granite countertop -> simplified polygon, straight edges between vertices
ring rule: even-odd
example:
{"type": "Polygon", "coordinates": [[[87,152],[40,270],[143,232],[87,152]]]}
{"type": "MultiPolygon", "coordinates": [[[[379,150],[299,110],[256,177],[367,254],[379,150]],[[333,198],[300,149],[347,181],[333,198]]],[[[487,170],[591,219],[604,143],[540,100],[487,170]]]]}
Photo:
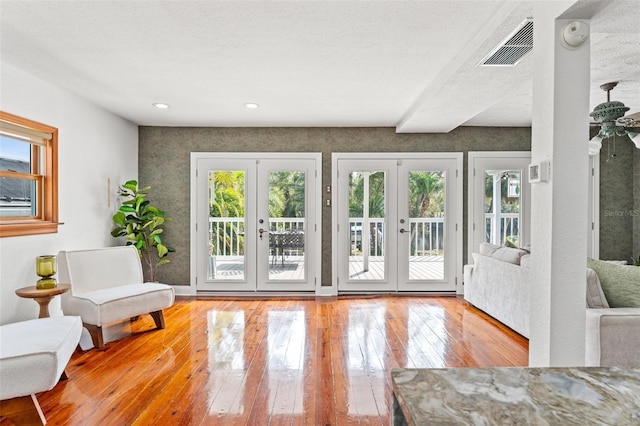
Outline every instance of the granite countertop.
{"type": "Polygon", "coordinates": [[[627,425],[640,425],[640,368],[577,367],[573,368],[458,368],[436,369],[393,369],[392,376],[395,409],[394,416],[395,424],[422,425],[450,425],[454,424],[475,425],[584,425],[588,424],[627,425]]]}

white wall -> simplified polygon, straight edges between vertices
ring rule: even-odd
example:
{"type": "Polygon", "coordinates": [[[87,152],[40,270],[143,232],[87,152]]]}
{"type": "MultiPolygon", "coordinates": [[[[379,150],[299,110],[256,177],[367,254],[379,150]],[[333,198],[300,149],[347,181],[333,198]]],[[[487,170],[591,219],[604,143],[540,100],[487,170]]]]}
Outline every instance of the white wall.
{"type": "Polygon", "coordinates": [[[536,29],[534,36],[534,55],[532,145],[532,164],[545,160],[550,162],[550,178],[548,182],[532,185],[531,296],[531,327],[529,339],[529,367],[584,366],[585,354],[585,308],[586,288],[585,281],[587,242],[588,180],[588,127],[583,124],[589,112],[589,77],[590,55],[589,40],[577,49],[566,49],[559,40],[563,27],[569,20],[556,19],[573,1],[538,3],[534,6],[536,29]]]}
{"type": "MultiPolygon", "coordinates": [[[[117,245],[116,241],[110,236],[111,218],[117,207],[117,185],[129,179],[138,179],[138,129],[136,125],[92,104],[69,92],[46,82],[5,63],[0,63],[0,110],[56,127],[59,131],[59,220],[64,223],[55,234],[18,237],[0,238],[0,324],[38,317],[38,305],[32,300],[19,298],[14,292],[18,288],[35,284],[35,256],[43,254],[54,254],[63,249],[76,249],[117,245]],[[106,190],[108,178],[111,182],[111,191],[106,190]]],[[[53,312],[59,311],[59,300],[53,300],[50,306],[53,312]]]]}

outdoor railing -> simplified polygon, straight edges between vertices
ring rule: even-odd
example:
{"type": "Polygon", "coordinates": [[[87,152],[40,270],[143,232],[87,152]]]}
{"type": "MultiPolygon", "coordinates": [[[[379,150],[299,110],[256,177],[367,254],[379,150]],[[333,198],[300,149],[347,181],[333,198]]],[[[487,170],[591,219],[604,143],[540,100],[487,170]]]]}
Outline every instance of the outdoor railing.
{"type": "Polygon", "coordinates": [[[485,213],[485,234],[486,232],[485,240],[494,244],[501,245],[505,245],[507,238],[512,242],[517,243],[519,238],[519,213],[500,213],[500,229],[495,229],[496,215],[492,213],[485,213]]]}
{"type": "MultiPolygon", "coordinates": [[[[211,244],[210,250],[211,255],[222,256],[236,256],[244,254],[244,241],[245,223],[244,218],[219,218],[209,217],[209,232],[211,244]]],[[[410,256],[418,256],[431,254],[440,255],[444,247],[444,218],[411,218],[409,222],[410,228],[410,256]]],[[[368,222],[370,234],[369,254],[373,256],[385,256],[385,222],[383,218],[370,218],[368,222]]],[[[281,232],[304,230],[304,218],[269,218],[269,230],[281,232]]],[[[350,218],[349,225],[351,255],[362,254],[362,229],[364,221],[362,218],[350,218]]]]}
{"type": "MultiPolygon", "coordinates": [[[[444,246],[444,218],[409,218],[410,230],[410,256],[418,256],[432,254],[436,255],[441,254],[444,246]]],[[[383,218],[369,218],[370,240],[370,249],[369,254],[373,256],[384,256],[384,249],[385,223],[383,218]]],[[[350,239],[351,255],[359,255],[362,251],[362,232],[363,218],[350,218],[350,239]]]]}
{"type": "Polygon", "coordinates": [[[441,255],[444,248],[444,218],[410,218],[411,234],[410,256],[433,255],[441,255]]]}
{"type": "MultiPolygon", "coordinates": [[[[223,218],[209,217],[209,233],[211,245],[211,255],[222,256],[238,256],[244,254],[244,242],[245,222],[244,218],[223,218]]],[[[299,231],[304,231],[304,218],[269,218],[269,229],[276,232],[299,231]]]]}
{"type": "Polygon", "coordinates": [[[210,255],[221,256],[236,256],[244,254],[244,239],[245,225],[244,218],[223,218],[209,217],[209,224],[210,255]]]}

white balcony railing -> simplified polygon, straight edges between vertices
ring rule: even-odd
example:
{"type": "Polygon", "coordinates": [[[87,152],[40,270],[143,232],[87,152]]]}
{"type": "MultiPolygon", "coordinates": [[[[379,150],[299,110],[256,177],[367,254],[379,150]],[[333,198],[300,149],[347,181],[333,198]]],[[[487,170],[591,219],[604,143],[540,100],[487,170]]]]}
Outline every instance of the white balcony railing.
{"type": "Polygon", "coordinates": [[[495,228],[496,219],[496,215],[492,213],[485,213],[485,240],[494,244],[501,245],[505,245],[507,239],[518,244],[520,223],[519,224],[520,217],[519,213],[500,213],[500,228],[495,228]]]}
{"type": "MultiPolygon", "coordinates": [[[[209,232],[211,245],[210,250],[211,255],[220,256],[236,256],[244,254],[244,241],[245,223],[244,218],[209,218],[209,232]]],[[[444,218],[411,218],[409,222],[410,228],[410,256],[418,256],[429,254],[440,254],[444,247],[444,218]]],[[[368,222],[370,233],[369,254],[373,256],[385,256],[385,222],[383,218],[370,218],[368,222]]],[[[362,251],[362,236],[363,218],[350,218],[349,225],[351,255],[359,255],[362,251]]],[[[304,219],[298,218],[269,218],[269,229],[278,231],[304,230],[304,219]]]]}

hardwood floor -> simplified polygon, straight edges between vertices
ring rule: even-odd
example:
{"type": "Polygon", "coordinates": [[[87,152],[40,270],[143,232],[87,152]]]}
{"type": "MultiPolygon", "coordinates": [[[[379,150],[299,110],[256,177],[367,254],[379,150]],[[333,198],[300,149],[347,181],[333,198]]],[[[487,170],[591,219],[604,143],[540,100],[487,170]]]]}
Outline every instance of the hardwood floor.
{"type": "Polygon", "coordinates": [[[398,367],[418,368],[510,366],[526,366],[528,361],[528,341],[458,298],[446,297],[375,296],[322,299],[178,299],[173,307],[165,311],[166,329],[157,331],[150,316],[111,327],[107,330],[118,340],[107,343],[104,350],[76,351],[67,369],[69,380],[60,382],[53,390],[37,395],[49,425],[268,425],[346,425],[389,424],[391,407],[390,369],[398,367]]]}

